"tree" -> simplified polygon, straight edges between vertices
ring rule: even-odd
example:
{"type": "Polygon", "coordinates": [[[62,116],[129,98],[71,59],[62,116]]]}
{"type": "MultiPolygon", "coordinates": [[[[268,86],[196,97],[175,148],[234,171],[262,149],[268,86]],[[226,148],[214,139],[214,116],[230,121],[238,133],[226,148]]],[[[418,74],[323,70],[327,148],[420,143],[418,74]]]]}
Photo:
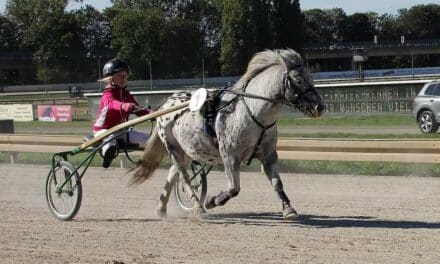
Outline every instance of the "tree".
{"type": "Polygon", "coordinates": [[[218,59],[220,55],[221,33],[221,13],[222,1],[218,0],[185,0],[171,1],[162,1],[163,5],[155,4],[159,7],[166,13],[167,18],[171,21],[177,19],[182,20],[176,24],[181,24],[181,22],[186,21],[185,23],[196,24],[198,33],[193,30],[193,34],[202,34],[202,46],[199,46],[199,43],[195,43],[194,48],[197,48],[198,56],[198,62],[200,65],[200,59],[203,58],[205,63],[205,71],[212,73],[218,73],[219,63],[218,59]]]}
{"type": "Polygon", "coordinates": [[[415,39],[419,39],[438,38],[440,35],[440,5],[436,4],[430,4],[428,5],[418,5],[414,6],[409,9],[403,9],[399,10],[400,17],[397,22],[398,26],[402,33],[409,38],[415,39]]]}
{"type": "Polygon", "coordinates": [[[177,17],[168,23],[163,45],[166,47],[162,57],[162,63],[160,63],[162,73],[168,73],[168,76],[174,76],[180,78],[189,78],[199,74],[201,71],[201,63],[203,44],[203,35],[201,31],[199,31],[197,23],[189,20],[185,20],[177,17]]]}
{"type": "Polygon", "coordinates": [[[78,33],[81,40],[88,63],[88,69],[87,73],[90,72],[90,79],[95,80],[101,77],[102,66],[104,62],[114,57],[115,52],[110,48],[111,44],[111,33],[110,22],[108,17],[91,6],[88,5],[78,10],[72,12],[76,19],[80,30],[78,33]]]}
{"type": "Polygon", "coordinates": [[[308,46],[313,45],[318,45],[334,43],[338,43],[342,41],[343,37],[343,29],[346,23],[347,16],[344,11],[340,8],[333,9],[314,9],[308,10],[304,12],[305,26],[305,40],[308,46]]]}
{"type": "Polygon", "coordinates": [[[399,39],[401,33],[397,26],[396,22],[398,18],[396,15],[388,14],[382,14],[377,17],[377,22],[376,26],[377,34],[379,41],[381,41],[394,40],[394,41],[399,39]]]}
{"type": "Polygon", "coordinates": [[[34,61],[37,66],[37,79],[42,82],[48,83],[61,82],[66,82],[66,80],[72,80],[83,81],[85,78],[83,73],[85,62],[85,55],[83,46],[79,34],[80,30],[74,14],[64,12],[68,2],[67,0],[8,0],[6,7],[6,15],[19,26],[19,30],[23,37],[23,46],[33,52],[34,61]]]}
{"type": "MultiPolygon", "coordinates": [[[[132,67],[134,78],[149,78],[148,73],[149,63],[152,62],[153,76],[160,78],[191,77],[201,73],[202,56],[212,56],[213,50],[219,47],[218,25],[212,24],[211,18],[218,21],[220,16],[217,10],[211,10],[214,5],[211,1],[168,1],[116,0],[114,6],[106,11],[111,20],[113,37],[112,38],[112,47],[117,50],[119,55],[127,59],[132,67]]],[[[216,65],[211,63],[211,67],[216,65]]]]}
{"type": "Polygon", "coordinates": [[[273,5],[274,9],[272,14],[274,38],[274,47],[279,48],[289,48],[298,49],[302,47],[304,40],[305,36],[304,27],[304,18],[302,13],[301,13],[299,1],[297,0],[274,0],[273,5]]]}
{"type": "Polygon", "coordinates": [[[273,48],[274,44],[274,34],[272,29],[274,25],[273,24],[271,14],[272,6],[271,1],[265,0],[253,0],[251,7],[253,30],[253,32],[256,51],[260,51],[273,48]]]}
{"type": "Polygon", "coordinates": [[[0,87],[12,84],[19,84],[33,79],[32,54],[22,49],[22,36],[20,35],[18,25],[5,16],[0,15],[0,87]]]}
{"type": "Polygon", "coordinates": [[[147,78],[146,71],[149,61],[161,58],[163,51],[161,44],[163,41],[165,34],[163,27],[166,23],[163,13],[156,10],[135,10],[121,9],[112,21],[112,29],[113,37],[111,43],[113,48],[118,51],[118,55],[123,58],[127,59],[131,66],[133,78],[147,78]]]}
{"type": "Polygon", "coordinates": [[[19,35],[18,26],[12,21],[6,17],[0,14],[0,51],[13,51],[19,49],[21,45],[21,36],[19,35]]]}
{"type": "Polygon", "coordinates": [[[346,25],[343,33],[345,42],[360,41],[372,41],[375,34],[375,29],[373,24],[368,14],[362,13],[356,13],[347,17],[346,25]]]}
{"type": "Polygon", "coordinates": [[[249,59],[256,50],[253,34],[253,28],[249,6],[250,6],[251,2],[250,0],[223,0],[222,19],[222,30],[221,53],[222,73],[226,75],[236,75],[243,72],[249,59]]]}
{"type": "Polygon", "coordinates": [[[80,29],[79,36],[88,54],[98,54],[104,50],[108,50],[110,46],[111,37],[111,33],[110,22],[108,18],[90,5],[86,5],[86,6],[78,10],[73,12],[75,16],[78,23],[80,29]]]}

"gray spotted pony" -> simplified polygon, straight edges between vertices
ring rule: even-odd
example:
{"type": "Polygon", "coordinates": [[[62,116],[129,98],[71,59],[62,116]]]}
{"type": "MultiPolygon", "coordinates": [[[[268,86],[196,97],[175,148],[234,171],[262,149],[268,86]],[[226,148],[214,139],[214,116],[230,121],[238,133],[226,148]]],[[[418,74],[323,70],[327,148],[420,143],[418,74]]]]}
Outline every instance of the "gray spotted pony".
{"type": "MultiPolygon", "coordinates": [[[[168,154],[173,161],[161,196],[157,212],[160,217],[166,218],[166,207],[174,184],[179,178],[183,180],[185,190],[190,196],[193,209],[196,214],[215,207],[224,205],[229,199],[238,195],[240,191],[240,165],[255,158],[261,162],[264,172],[281,200],[284,219],[294,219],[299,216],[292,206],[288,197],[284,191],[278,170],[278,158],[276,150],[277,140],[277,131],[276,120],[283,105],[293,106],[309,116],[318,118],[325,112],[325,104],[315,88],[313,81],[299,54],[291,49],[284,50],[268,50],[255,54],[249,63],[246,72],[233,87],[212,93],[216,98],[215,113],[212,123],[214,134],[205,132],[206,122],[203,111],[192,111],[185,109],[161,116],[145,148],[143,156],[136,168],[131,180],[131,184],[139,184],[149,178],[168,154]],[[190,177],[186,170],[193,159],[208,164],[224,164],[228,189],[208,198],[204,205],[196,196],[190,185],[190,177]]],[[[163,109],[189,100],[192,95],[188,93],[175,93],[160,107],[163,109]]]]}

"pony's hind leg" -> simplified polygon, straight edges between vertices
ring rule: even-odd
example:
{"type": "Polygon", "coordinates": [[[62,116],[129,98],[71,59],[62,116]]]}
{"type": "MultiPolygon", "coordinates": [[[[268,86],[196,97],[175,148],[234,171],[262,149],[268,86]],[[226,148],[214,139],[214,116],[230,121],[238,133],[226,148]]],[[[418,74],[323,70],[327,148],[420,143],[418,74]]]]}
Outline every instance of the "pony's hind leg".
{"type": "Polygon", "coordinates": [[[181,181],[183,178],[183,187],[185,191],[189,195],[191,202],[193,206],[193,211],[194,215],[200,215],[201,213],[205,213],[205,211],[199,199],[191,186],[191,183],[190,176],[185,169],[180,172],[179,171],[181,181]]]}
{"type": "Polygon", "coordinates": [[[164,220],[167,216],[167,204],[174,185],[178,178],[178,172],[174,165],[172,165],[169,170],[168,176],[159,200],[159,204],[156,211],[157,215],[164,220]]]}
{"type": "Polygon", "coordinates": [[[260,161],[263,165],[264,172],[270,181],[275,191],[282,202],[283,218],[287,220],[293,220],[298,218],[298,215],[294,208],[292,207],[289,199],[284,191],[283,184],[278,171],[278,156],[275,150],[268,155],[260,159],[260,161]]]}
{"type": "Polygon", "coordinates": [[[188,194],[190,198],[191,202],[193,206],[193,214],[198,215],[205,212],[203,206],[191,186],[191,178],[186,169],[187,168],[189,163],[189,159],[188,157],[179,159],[176,158],[176,155],[171,154],[171,157],[175,168],[179,175],[180,180],[183,180],[183,187],[188,194]]]}

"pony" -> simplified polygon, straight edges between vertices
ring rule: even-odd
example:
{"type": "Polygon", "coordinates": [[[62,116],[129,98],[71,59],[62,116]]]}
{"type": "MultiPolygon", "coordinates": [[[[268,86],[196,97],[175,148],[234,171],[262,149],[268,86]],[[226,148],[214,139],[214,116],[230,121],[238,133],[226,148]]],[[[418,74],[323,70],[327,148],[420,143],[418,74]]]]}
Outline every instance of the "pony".
{"type": "MultiPolygon", "coordinates": [[[[130,180],[130,184],[140,184],[149,178],[168,154],[173,164],[169,170],[166,182],[160,197],[157,213],[159,217],[166,218],[167,204],[174,184],[179,178],[183,180],[185,191],[189,194],[194,213],[199,214],[218,206],[222,206],[229,200],[240,193],[240,165],[255,158],[261,162],[264,173],[270,181],[281,202],[283,219],[296,219],[298,216],[283,188],[283,184],[278,171],[278,158],[276,149],[277,139],[277,130],[276,121],[282,105],[287,105],[295,107],[310,117],[320,117],[325,111],[325,104],[315,87],[312,78],[304,64],[300,54],[291,49],[283,50],[266,50],[255,54],[248,64],[246,72],[231,88],[222,90],[216,94],[215,115],[211,123],[216,135],[206,132],[206,120],[203,111],[192,111],[184,109],[161,116],[157,119],[157,123],[146,146],[142,157],[136,166],[130,180]],[[208,196],[204,204],[196,196],[190,185],[190,177],[186,170],[193,159],[208,164],[223,164],[227,181],[227,189],[214,196],[208,196]]],[[[190,93],[181,92],[172,95],[160,108],[164,109],[188,101],[191,97],[190,93]]]]}

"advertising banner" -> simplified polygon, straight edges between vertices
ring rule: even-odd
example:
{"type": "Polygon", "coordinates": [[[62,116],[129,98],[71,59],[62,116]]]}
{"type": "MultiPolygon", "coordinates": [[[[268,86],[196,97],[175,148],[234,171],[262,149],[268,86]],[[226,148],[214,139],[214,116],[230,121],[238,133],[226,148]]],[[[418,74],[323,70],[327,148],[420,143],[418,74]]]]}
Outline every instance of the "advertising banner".
{"type": "Polygon", "coordinates": [[[8,105],[0,105],[0,118],[5,119],[12,119],[15,121],[33,121],[34,119],[32,104],[10,104],[8,105]]]}
{"type": "Polygon", "coordinates": [[[37,108],[38,121],[64,122],[71,121],[72,121],[72,110],[71,106],[67,105],[38,105],[37,108]]]}

